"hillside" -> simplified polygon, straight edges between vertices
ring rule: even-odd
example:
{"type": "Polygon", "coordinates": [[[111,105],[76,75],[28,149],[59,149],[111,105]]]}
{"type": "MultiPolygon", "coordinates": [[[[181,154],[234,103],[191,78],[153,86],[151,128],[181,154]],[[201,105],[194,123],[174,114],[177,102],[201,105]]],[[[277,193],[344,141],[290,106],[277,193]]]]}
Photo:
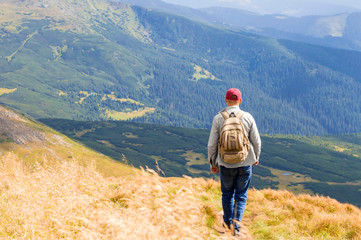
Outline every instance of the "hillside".
{"type": "MultiPolygon", "coordinates": [[[[0,237],[7,239],[155,239],[233,239],[229,234],[216,232],[220,224],[221,198],[220,185],[212,180],[185,178],[164,178],[142,171],[132,176],[105,178],[90,164],[83,166],[72,160],[47,164],[30,164],[11,153],[0,155],[0,187],[1,191],[0,212],[1,221],[0,228],[0,237]]],[[[303,195],[296,196],[290,192],[270,190],[250,190],[248,203],[243,222],[241,240],[256,239],[361,239],[361,210],[351,205],[339,203],[333,199],[303,195]]]]}
{"type": "Polygon", "coordinates": [[[126,165],[113,160],[106,156],[88,148],[76,142],[46,126],[30,118],[7,107],[0,105],[0,155],[6,156],[10,151],[14,158],[21,159],[25,165],[32,165],[35,163],[42,165],[52,164],[58,162],[70,161],[75,159],[81,165],[88,165],[93,162],[97,169],[107,176],[112,176],[131,175],[135,173],[133,169],[126,165]]]}
{"type": "MultiPolygon", "coordinates": [[[[285,189],[297,193],[319,194],[332,197],[342,202],[351,203],[361,207],[361,185],[359,175],[359,169],[361,169],[361,138],[360,134],[339,136],[321,136],[261,135],[263,144],[260,165],[254,168],[254,174],[252,186],[258,189],[268,188],[279,189],[285,189]]],[[[203,129],[197,129],[177,128],[158,125],[109,121],[103,122],[81,121],[75,121],[60,119],[42,119],[41,121],[72,138],[119,161],[125,161],[136,167],[148,167],[157,171],[160,175],[168,177],[180,177],[184,176],[214,178],[218,176],[210,173],[207,158],[207,143],[209,135],[209,130],[203,129]]]]}
{"type": "MultiPolygon", "coordinates": [[[[221,195],[219,182],[209,179],[185,177],[181,178],[162,178],[152,169],[138,170],[112,160],[67,138],[46,126],[8,108],[0,105],[1,154],[0,159],[0,238],[9,239],[173,239],[232,239],[228,232],[221,234],[221,195]]],[[[281,238],[294,239],[335,239],[361,239],[361,209],[348,204],[341,204],[329,198],[301,195],[297,196],[287,191],[264,190],[259,191],[252,189],[249,194],[249,202],[245,214],[241,239],[277,239],[281,238]]]]}
{"type": "MultiPolygon", "coordinates": [[[[296,43],[290,44],[244,32],[237,32],[213,27],[178,16],[118,3],[95,0],[83,0],[75,2],[70,0],[50,1],[41,0],[11,1],[0,2],[0,101],[37,118],[63,118],[81,120],[125,120],[201,128],[209,127],[213,116],[223,105],[224,92],[230,87],[238,87],[243,91],[245,109],[253,114],[260,123],[260,130],[264,133],[307,134],[335,134],[361,131],[360,113],[361,105],[356,99],[361,91],[361,82],[354,76],[360,76],[360,68],[352,68],[352,75],[346,67],[350,61],[341,62],[345,67],[340,68],[338,64],[319,61],[317,52],[324,55],[324,48],[313,47],[311,53],[306,55],[297,49],[306,47],[296,43]],[[195,102],[200,96],[208,102],[195,102]]],[[[330,59],[338,58],[360,60],[360,53],[345,51],[337,52],[329,51],[330,59]]]]}

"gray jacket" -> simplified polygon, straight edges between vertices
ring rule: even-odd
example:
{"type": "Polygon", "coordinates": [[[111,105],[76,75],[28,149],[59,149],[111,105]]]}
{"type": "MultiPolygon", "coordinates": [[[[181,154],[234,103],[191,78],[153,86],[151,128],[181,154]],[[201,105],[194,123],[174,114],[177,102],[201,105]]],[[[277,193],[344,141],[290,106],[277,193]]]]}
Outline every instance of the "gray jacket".
{"type": "Polygon", "coordinates": [[[214,117],[210,134],[208,144],[208,159],[211,167],[222,166],[229,168],[233,168],[245,166],[249,166],[253,164],[258,161],[261,151],[261,141],[257,126],[255,121],[251,114],[246,111],[241,120],[244,125],[246,133],[248,134],[250,142],[250,150],[248,155],[245,161],[241,163],[237,163],[233,164],[226,163],[222,160],[218,151],[218,143],[221,130],[224,120],[223,115],[222,117],[221,112],[225,110],[229,113],[233,112],[236,114],[240,110],[239,106],[229,106],[221,111],[214,117]]]}

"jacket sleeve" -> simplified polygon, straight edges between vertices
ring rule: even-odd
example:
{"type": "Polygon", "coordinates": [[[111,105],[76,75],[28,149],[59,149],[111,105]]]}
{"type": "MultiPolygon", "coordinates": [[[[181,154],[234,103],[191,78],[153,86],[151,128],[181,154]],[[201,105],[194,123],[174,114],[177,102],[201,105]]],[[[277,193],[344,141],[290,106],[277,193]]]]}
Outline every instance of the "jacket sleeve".
{"type": "Polygon", "coordinates": [[[208,142],[208,160],[211,167],[218,167],[217,159],[218,153],[218,142],[220,133],[219,132],[219,128],[216,117],[214,117],[212,124],[212,126],[208,142]]]}
{"type": "Polygon", "coordinates": [[[252,144],[256,158],[257,161],[259,161],[259,159],[261,152],[261,140],[259,132],[255,121],[252,116],[252,123],[249,134],[250,134],[249,137],[250,143],[252,144]]]}

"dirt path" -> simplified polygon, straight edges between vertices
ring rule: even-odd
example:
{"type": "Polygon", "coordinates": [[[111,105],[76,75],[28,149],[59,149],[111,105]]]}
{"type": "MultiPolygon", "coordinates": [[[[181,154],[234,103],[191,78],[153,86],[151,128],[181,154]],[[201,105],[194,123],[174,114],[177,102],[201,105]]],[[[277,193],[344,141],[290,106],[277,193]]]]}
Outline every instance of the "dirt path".
{"type": "Polygon", "coordinates": [[[222,226],[223,220],[222,215],[223,217],[223,212],[219,212],[217,216],[216,224],[215,225],[214,230],[216,230],[220,235],[219,239],[224,240],[228,239],[233,240],[253,240],[253,238],[250,233],[249,231],[246,223],[241,224],[240,232],[239,236],[232,236],[231,232],[228,230],[227,230],[222,226]]]}

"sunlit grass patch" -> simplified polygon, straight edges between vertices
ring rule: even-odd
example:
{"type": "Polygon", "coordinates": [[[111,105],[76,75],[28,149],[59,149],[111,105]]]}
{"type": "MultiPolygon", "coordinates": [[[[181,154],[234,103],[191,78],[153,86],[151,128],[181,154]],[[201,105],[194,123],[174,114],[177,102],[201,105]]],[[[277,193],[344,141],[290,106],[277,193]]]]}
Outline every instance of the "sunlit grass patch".
{"type": "Polygon", "coordinates": [[[98,140],[96,141],[104,144],[108,146],[109,147],[114,148],[115,146],[108,141],[104,140],[98,140]]]}
{"type": "Polygon", "coordinates": [[[196,165],[203,165],[207,163],[207,161],[204,155],[205,154],[200,153],[196,153],[191,150],[190,150],[185,153],[186,154],[180,155],[183,156],[187,160],[187,164],[185,164],[189,166],[196,165]]]}
{"type": "Polygon", "coordinates": [[[122,134],[122,135],[128,138],[132,138],[133,139],[138,138],[140,137],[130,132],[125,132],[123,133],[122,134]]]}
{"type": "Polygon", "coordinates": [[[173,52],[177,50],[174,49],[165,47],[161,47],[166,50],[173,51],[173,52]]]}
{"type": "Polygon", "coordinates": [[[361,210],[353,205],[345,204],[341,204],[335,200],[327,197],[312,196],[304,194],[302,195],[295,195],[289,192],[285,191],[268,190],[256,191],[253,190],[249,192],[248,205],[246,209],[245,217],[251,221],[250,228],[256,239],[361,239],[361,225],[359,224],[361,219],[361,210]]]}
{"type": "Polygon", "coordinates": [[[25,235],[29,239],[184,239],[215,239],[216,235],[210,227],[214,224],[215,208],[210,204],[205,204],[200,198],[208,193],[204,190],[212,188],[213,184],[202,179],[175,179],[161,178],[152,171],[148,172],[144,171],[132,176],[126,176],[118,178],[103,178],[90,161],[87,165],[80,165],[73,160],[45,165],[35,164],[30,169],[18,158],[13,154],[9,154],[0,158],[0,184],[2,191],[0,206],[1,221],[0,228],[0,235],[6,238],[20,238],[25,235]]]}
{"type": "Polygon", "coordinates": [[[147,108],[142,108],[134,111],[126,112],[120,112],[112,110],[106,110],[105,112],[105,116],[114,120],[127,120],[136,118],[141,117],[148,113],[154,113],[155,109],[156,108],[152,108],[146,107],[147,108]]]}
{"type": "Polygon", "coordinates": [[[341,152],[343,152],[347,150],[351,150],[347,147],[335,146],[337,145],[335,145],[334,147],[336,151],[341,152]]]}
{"type": "Polygon", "coordinates": [[[81,104],[85,101],[84,100],[91,96],[95,96],[100,95],[94,92],[87,93],[89,92],[86,91],[80,91],[79,93],[80,95],[84,95],[84,97],[81,97],[79,101],[74,103],[78,103],[81,104]]]}
{"type": "Polygon", "coordinates": [[[9,94],[17,91],[17,88],[12,89],[4,88],[0,88],[0,96],[1,96],[5,94],[9,94]]]}
{"type": "Polygon", "coordinates": [[[56,93],[60,96],[68,96],[68,94],[60,90],[56,93]]]}
{"type": "Polygon", "coordinates": [[[140,106],[144,106],[144,104],[142,104],[142,103],[129,98],[118,98],[113,94],[106,94],[108,95],[103,95],[103,96],[102,100],[105,101],[103,100],[111,99],[112,101],[116,101],[124,103],[125,102],[134,104],[140,106]]]}
{"type": "MultiPolygon", "coordinates": [[[[71,94],[76,94],[76,96],[80,99],[74,103],[81,104],[85,104],[85,100],[89,98],[97,99],[94,101],[99,101],[100,103],[108,100],[123,103],[132,104],[139,107],[143,107],[145,105],[144,104],[138,101],[128,98],[119,98],[117,97],[113,94],[101,94],[94,92],[80,91],[75,93],[71,91],[71,94]]],[[[58,91],[58,95],[67,97],[69,94],[65,92],[61,91],[58,91]]],[[[89,77],[90,76],[83,72],[82,74],[85,76],[89,77]]]]}
{"type": "Polygon", "coordinates": [[[8,25],[3,28],[5,32],[13,34],[18,33],[18,30],[16,26],[12,25],[8,25]]]}
{"type": "Polygon", "coordinates": [[[75,137],[80,137],[89,132],[94,132],[95,130],[95,128],[91,128],[93,129],[85,129],[81,131],[75,133],[75,137]]]}
{"type": "Polygon", "coordinates": [[[301,184],[304,182],[317,182],[317,181],[306,175],[301,174],[288,171],[285,171],[272,168],[268,167],[268,168],[275,177],[263,177],[263,179],[268,179],[273,180],[278,182],[277,187],[277,188],[281,189],[285,189],[296,193],[305,193],[310,194],[314,193],[311,190],[305,189],[303,185],[301,184]]]}
{"type": "Polygon", "coordinates": [[[219,79],[217,78],[208,71],[197,65],[193,64],[194,66],[195,73],[192,76],[192,81],[198,81],[202,79],[206,79],[217,80],[219,81],[219,79]]]}

